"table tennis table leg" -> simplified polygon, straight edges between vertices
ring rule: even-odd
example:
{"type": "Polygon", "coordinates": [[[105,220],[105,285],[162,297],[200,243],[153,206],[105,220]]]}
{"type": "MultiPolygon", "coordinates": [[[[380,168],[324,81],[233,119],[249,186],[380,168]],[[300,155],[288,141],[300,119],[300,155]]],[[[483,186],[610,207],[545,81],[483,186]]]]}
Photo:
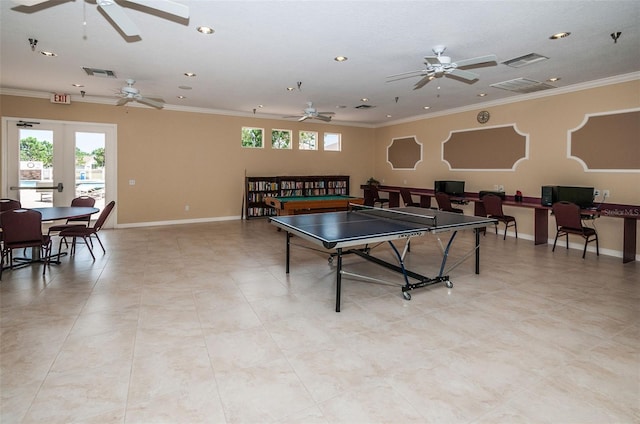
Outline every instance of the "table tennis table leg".
{"type": "Polygon", "coordinates": [[[479,274],[480,268],[479,270],[480,258],[480,252],[479,248],[480,244],[480,235],[481,229],[477,228],[473,231],[475,231],[475,274],[479,274]]]}
{"type": "Polygon", "coordinates": [[[338,257],[337,265],[336,288],[336,312],[340,312],[340,308],[341,286],[342,264],[342,249],[338,247],[337,252],[337,259],[338,257]]]}
{"type": "Polygon", "coordinates": [[[289,274],[290,270],[290,243],[291,233],[287,231],[286,238],[286,274],[289,274]]]}

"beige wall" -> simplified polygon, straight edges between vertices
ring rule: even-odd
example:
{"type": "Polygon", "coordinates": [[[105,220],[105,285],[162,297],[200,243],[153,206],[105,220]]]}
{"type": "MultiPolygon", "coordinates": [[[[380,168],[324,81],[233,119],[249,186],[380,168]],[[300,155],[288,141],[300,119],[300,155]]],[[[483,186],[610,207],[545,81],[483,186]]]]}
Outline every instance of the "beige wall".
{"type": "MultiPolygon", "coordinates": [[[[50,104],[49,100],[4,95],[0,101],[0,114],[9,117],[118,124],[118,225],[126,224],[239,216],[241,212],[244,173],[251,176],[282,175],[345,174],[351,176],[351,194],[360,194],[359,186],[372,175],[386,184],[432,188],[434,179],[460,179],[466,181],[468,192],[489,189],[501,183],[509,195],[520,189],[525,196],[540,197],[540,185],[585,185],[611,190],[610,203],[640,204],[640,173],[585,172],[579,163],[567,157],[567,131],[581,124],[585,115],[640,107],[640,81],[618,84],[487,108],[491,113],[491,119],[484,127],[515,124],[520,132],[529,134],[529,159],[519,163],[515,171],[450,171],[441,158],[441,143],[448,138],[451,131],[482,127],[476,120],[477,110],[373,129],[328,124],[227,116],[132,107],[121,107],[75,102],[71,105],[50,104]],[[241,126],[262,127],[269,135],[271,128],[292,129],[295,140],[300,129],[342,133],[343,152],[277,151],[270,149],[242,149],[239,142],[241,126]],[[386,149],[392,138],[415,136],[423,144],[424,158],[415,171],[392,170],[386,159],[386,149]],[[128,186],[129,179],[136,179],[136,186],[128,186]],[[190,204],[190,212],[184,210],[185,204],[190,204]]],[[[601,248],[620,252],[622,248],[622,219],[602,218],[596,224],[601,236],[601,248]]],[[[520,233],[533,235],[533,212],[513,207],[506,212],[517,216],[520,233]]],[[[549,235],[555,235],[554,220],[550,219],[549,235]]]]}
{"type": "Polygon", "coordinates": [[[245,170],[248,176],[338,174],[351,176],[352,193],[359,194],[359,185],[367,180],[373,168],[372,153],[374,129],[342,126],[322,123],[289,121],[181,112],[134,107],[121,107],[75,102],[70,105],[51,104],[48,100],[3,95],[0,103],[2,116],[22,118],[117,124],[118,182],[118,225],[127,224],[241,216],[245,170]],[[296,143],[299,130],[317,131],[321,140],[324,131],[342,133],[343,152],[301,151],[295,149],[288,151],[270,149],[270,132],[272,128],[291,129],[296,143]],[[241,126],[264,127],[269,146],[262,149],[247,149],[240,146],[241,126]],[[130,179],[136,179],[135,187],[128,184],[130,179]],[[188,203],[190,211],[184,211],[188,203]]]}
{"type": "MultiPolygon", "coordinates": [[[[466,191],[493,190],[494,185],[504,185],[507,194],[515,194],[515,190],[521,190],[524,196],[540,197],[541,185],[574,185],[593,186],[601,190],[610,189],[611,195],[606,202],[640,205],[640,173],[622,172],[585,172],[580,162],[567,158],[567,137],[568,131],[581,125],[586,114],[595,114],[610,111],[631,109],[640,107],[640,80],[570,93],[486,108],[492,114],[489,123],[482,125],[476,122],[476,115],[480,109],[376,129],[374,176],[389,185],[432,188],[434,179],[453,179],[466,180],[466,191]],[[450,171],[447,164],[441,160],[441,143],[449,138],[450,131],[514,124],[521,133],[529,134],[529,159],[519,163],[514,171],[450,171]],[[394,171],[386,161],[386,149],[393,138],[413,136],[423,143],[424,158],[415,171],[394,171]]],[[[623,220],[618,218],[602,218],[595,222],[600,235],[601,247],[618,251],[622,249],[622,232],[623,220]]],[[[520,233],[533,235],[533,211],[520,208],[509,208],[504,212],[516,216],[520,233]]],[[[549,235],[555,237],[555,221],[550,217],[549,235]]],[[[607,149],[607,140],[603,140],[602,149],[607,149]]],[[[638,154],[640,154],[640,133],[638,139],[638,154]]],[[[472,213],[472,206],[467,206],[467,213],[472,213]]]]}

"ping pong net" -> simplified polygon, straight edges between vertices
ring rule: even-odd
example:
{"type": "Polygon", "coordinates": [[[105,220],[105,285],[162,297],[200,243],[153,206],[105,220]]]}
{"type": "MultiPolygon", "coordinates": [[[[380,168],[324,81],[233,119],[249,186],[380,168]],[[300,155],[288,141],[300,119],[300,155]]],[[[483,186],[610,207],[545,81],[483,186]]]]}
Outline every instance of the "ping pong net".
{"type": "Polygon", "coordinates": [[[396,221],[400,221],[414,223],[426,227],[437,227],[437,217],[434,215],[430,215],[426,213],[416,213],[394,209],[386,209],[357,204],[349,204],[350,208],[349,209],[350,212],[380,218],[396,221]]]}

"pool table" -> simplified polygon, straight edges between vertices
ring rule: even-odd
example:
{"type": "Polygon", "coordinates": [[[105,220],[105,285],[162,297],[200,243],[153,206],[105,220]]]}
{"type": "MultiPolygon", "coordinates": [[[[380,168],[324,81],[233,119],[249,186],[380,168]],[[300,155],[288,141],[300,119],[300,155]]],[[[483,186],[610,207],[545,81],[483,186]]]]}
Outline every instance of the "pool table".
{"type": "Polygon", "coordinates": [[[311,213],[342,211],[348,210],[350,203],[357,204],[364,204],[364,198],[352,197],[345,195],[325,195],[323,196],[300,196],[278,197],[265,197],[264,201],[267,205],[275,208],[278,215],[289,215],[311,213]]]}

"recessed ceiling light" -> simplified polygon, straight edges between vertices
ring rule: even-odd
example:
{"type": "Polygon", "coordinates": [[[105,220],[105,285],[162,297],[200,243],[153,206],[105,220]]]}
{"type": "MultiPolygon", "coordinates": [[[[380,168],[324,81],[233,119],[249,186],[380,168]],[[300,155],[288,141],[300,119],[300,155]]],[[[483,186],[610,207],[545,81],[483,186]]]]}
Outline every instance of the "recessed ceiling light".
{"type": "Polygon", "coordinates": [[[261,108],[265,107],[263,106],[265,105],[260,104],[256,107],[261,108]]]}
{"type": "Polygon", "coordinates": [[[292,91],[296,88],[292,87],[287,87],[286,90],[288,91],[292,91]]]}
{"type": "Polygon", "coordinates": [[[360,100],[363,102],[367,102],[370,100],[367,98],[361,98],[360,100]]]}
{"type": "Polygon", "coordinates": [[[196,75],[195,73],[191,72],[185,72],[184,75],[188,77],[195,77],[196,75]]]}
{"type": "Polygon", "coordinates": [[[430,106],[425,106],[422,108],[426,110],[430,109],[430,106]]]}
{"type": "Polygon", "coordinates": [[[572,33],[568,32],[560,32],[550,36],[549,38],[553,40],[559,39],[567,37],[572,33]]]}
{"type": "Polygon", "coordinates": [[[180,99],[186,99],[186,96],[180,95],[178,95],[177,98],[180,99]]]}
{"type": "Polygon", "coordinates": [[[336,108],[341,109],[343,109],[347,107],[346,105],[339,105],[337,106],[336,107],[336,108]]]}
{"type": "Polygon", "coordinates": [[[338,62],[343,62],[348,60],[348,58],[344,56],[337,56],[333,59],[338,62]]]}
{"type": "Polygon", "coordinates": [[[487,96],[487,93],[480,93],[476,95],[479,97],[483,97],[487,96]]]}
{"type": "Polygon", "coordinates": [[[555,82],[560,80],[562,78],[558,77],[552,77],[547,80],[547,81],[551,82],[555,82]]]}
{"type": "Polygon", "coordinates": [[[210,27],[206,26],[199,26],[195,29],[199,32],[205,34],[210,34],[214,33],[214,29],[210,27]]]}
{"type": "Polygon", "coordinates": [[[391,118],[393,116],[389,114],[386,115],[387,118],[391,118]]]}
{"type": "Polygon", "coordinates": [[[40,51],[41,54],[48,57],[54,57],[58,55],[52,52],[46,51],[40,51]]]}
{"type": "Polygon", "coordinates": [[[75,83],[73,84],[72,85],[72,86],[77,87],[84,87],[84,85],[75,83]]]}

